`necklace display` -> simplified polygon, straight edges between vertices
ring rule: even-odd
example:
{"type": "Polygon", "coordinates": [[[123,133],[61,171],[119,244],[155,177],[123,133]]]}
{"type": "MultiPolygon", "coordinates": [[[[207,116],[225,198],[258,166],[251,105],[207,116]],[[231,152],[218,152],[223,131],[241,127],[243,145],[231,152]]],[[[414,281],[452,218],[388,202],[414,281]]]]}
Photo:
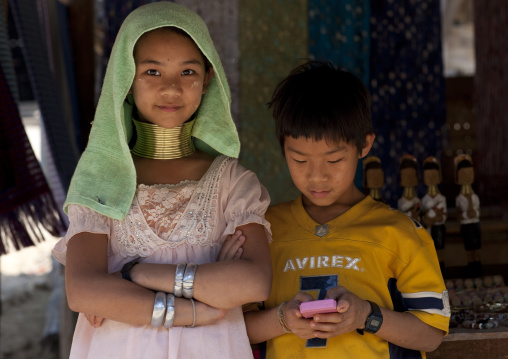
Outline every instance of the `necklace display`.
{"type": "Polygon", "coordinates": [[[194,120],[190,121],[171,129],[164,128],[154,124],[142,122],[133,119],[136,128],[137,136],[136,142],[131,151],[134,154],[141,157],[153,159],[176,159],[188,156],[192,154],[196,151],[192,141],[191,134],[194,120]]]}

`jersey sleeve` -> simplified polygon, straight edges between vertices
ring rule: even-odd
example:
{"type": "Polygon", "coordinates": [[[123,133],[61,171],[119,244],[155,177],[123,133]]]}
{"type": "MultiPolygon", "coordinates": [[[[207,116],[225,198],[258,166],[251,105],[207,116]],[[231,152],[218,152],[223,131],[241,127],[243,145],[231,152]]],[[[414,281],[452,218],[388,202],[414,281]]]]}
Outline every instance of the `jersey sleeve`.
{"type": "Polygon", "coordinates": [[[257,177],[253,172],[246,169],[234,159],[228,172],[231,180],[225,181],[227,188],[221,188],[222,191],[227,191],[227,197],[224,210],[224,214],[227,225],[223,235],[226,236],[232,234],[238,226],[253,223],[259,224],[263,226],[269,242],[271,242],[271,230],[269,222],[265,218],[265,213],[270,203],[270,197],[267,190],[259,181],[257,177]]]}
{"type": "MultiPolygon", "coordinates": [[[[431,239],[429,240],[424,238],[423,244],[404,269],[397,280],[397,288],[400,293],[400,297],[402,305],[402,310],[409,312],[417,317],[422,321],[427,324],[448,333],[449,328],[450,308],[448,295],[440,269],[434,245],[431,239]]],[[[424,228],[416,229],[417,235],[424,237],[428,235],[424,228]]]]}
{"type": "Polygon", "coordinates": [[[61,263],[65,266],[66,258],[67,245],[70,239],[77,234],[85,232],[97,234],[106,234],[109,241],[112,227],[112,219],[96,212],[90,208],[75,204],[73,205],[69,205],[68,209],[69,227],[65,236],[57,242],[52,252],[53,256],[61,263]]]}

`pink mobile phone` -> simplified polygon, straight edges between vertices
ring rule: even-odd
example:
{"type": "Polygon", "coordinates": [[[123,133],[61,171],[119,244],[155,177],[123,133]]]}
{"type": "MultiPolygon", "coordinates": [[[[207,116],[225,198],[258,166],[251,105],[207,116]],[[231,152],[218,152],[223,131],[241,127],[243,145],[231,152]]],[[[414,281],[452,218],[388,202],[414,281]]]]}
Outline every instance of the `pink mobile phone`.
{"type": "Polygon", "coordinates": [[[336,300],[332,299],[327,299],[323,300],[319,300],[301,303],[300,307],[300,311],[305,318],[309,318],[314,316],[315,314],[324,313],[328,313],[337,312],[337,304],[336,300]]]}

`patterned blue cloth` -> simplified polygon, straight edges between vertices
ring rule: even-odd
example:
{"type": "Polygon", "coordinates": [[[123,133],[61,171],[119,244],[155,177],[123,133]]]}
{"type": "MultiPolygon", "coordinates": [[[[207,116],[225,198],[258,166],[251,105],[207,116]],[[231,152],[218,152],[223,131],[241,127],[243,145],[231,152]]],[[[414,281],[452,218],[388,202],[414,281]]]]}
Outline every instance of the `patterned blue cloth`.
{"type": "MultiPolygon", "coordinates": [[[[399,187],[399,159],[406,153],[414,155],[421,162],[430,154],[441,159],[442,151],[442,127],[445,121],[444,95],[444,83],[441,44],[440,11],[439,2],[432,0],[415,0],[409,1],[377,0],[371,2],[371,38],[370,85],[373,102],[372,111],[374,126],[377,137],[371,154],[380,157],[384,168],[386,184],[382,191],[385,199],[394,207],[403,190],[399,187]]],[[[422,196],[424,191],[423,186],[419,186],[417,195],[422,196]]]]}
{"type": "MultiPolygon", "coordinates": [[[[369,82],[370,60],[370,0],[346,0],[342,1],[328,0],[309,0],[309,54],[312,59],[329,61],[337,66],[344,67],[357,75],[367,86],[369,82]]],[[[363,185],[363,176],[362,161],[360,160],[358,166],[355,181],[356,186],[361,189],[363,185]]]]}

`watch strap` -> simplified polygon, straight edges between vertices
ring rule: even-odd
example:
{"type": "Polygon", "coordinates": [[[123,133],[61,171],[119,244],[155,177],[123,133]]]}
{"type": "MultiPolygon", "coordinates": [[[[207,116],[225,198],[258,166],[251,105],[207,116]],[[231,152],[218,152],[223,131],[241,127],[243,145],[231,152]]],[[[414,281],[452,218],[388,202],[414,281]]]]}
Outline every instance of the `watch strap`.
{"type": "Polygon", "coordinates": [[[136,259],[126,263],[122,268],[121,272],[122,278],[132,282],[131,276],[130,275],[130,271],[135,265],[139,263],[139,259],[136,259]]]}
{"type": "Polygon", "coordinates": [[[375,303],[371,301],[367,300],[371,306],[371,312],[368,316],[365,323],[365,328],[363,329],[356,329],[357,332],[362,335],[366,332],[368,333],[375,334],[380,328],[383,321],[383,317],[380,309],[378,305],[375,303]],[[375,320],[380,323],[374,329],[371,325],[371,321],[372,321],[375,320]]]}

